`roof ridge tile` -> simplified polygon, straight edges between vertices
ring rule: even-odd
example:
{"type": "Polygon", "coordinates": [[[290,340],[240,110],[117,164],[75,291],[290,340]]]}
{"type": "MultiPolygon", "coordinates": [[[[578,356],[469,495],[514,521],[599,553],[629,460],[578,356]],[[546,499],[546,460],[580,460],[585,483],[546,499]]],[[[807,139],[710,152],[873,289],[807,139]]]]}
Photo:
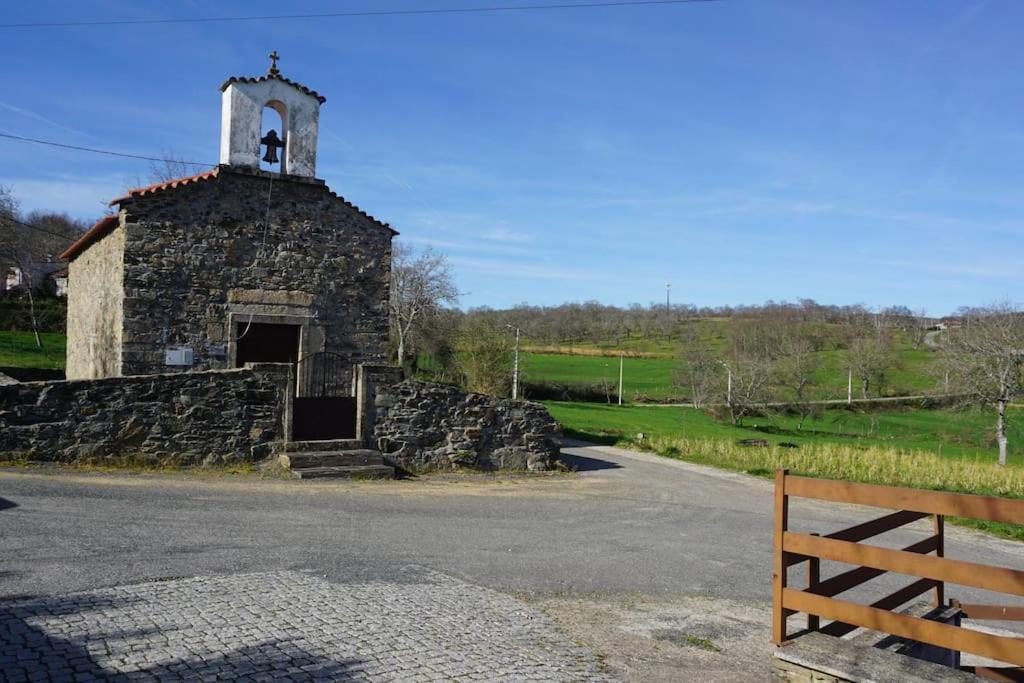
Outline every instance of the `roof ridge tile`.
{"type": "Polygon", "coordinates": [[[302,84],[277,74],[269,74],[257,77],[230,77],[221,85],[220,90],[223,91],[230,85],[237,82],[244,83],[259,83],[271,80],[276,80],[296,88],[302,92],[315,98],[322,104],[326,102],[326,98],[314,90],[302,84]]]}
{"type": "Polygon", "coordinates": [[[158,182],[148,186],[128,190],[127,194],[112,200],[107,204],[112,206],[132,198],[149,194],[168,189],[199,182],[213,178],[217,176],[220,170],[218,166],[216,168],[190,176],[158,182]]]}
{"type": "Polygon", "coordinates": [[[119,224],[119,215],[116,214],[103,217],[88,230],[84,233],[63,252],[59,256],[60,260],[71,261],[93,243],[105,235],[113,228],[119,224]]]}

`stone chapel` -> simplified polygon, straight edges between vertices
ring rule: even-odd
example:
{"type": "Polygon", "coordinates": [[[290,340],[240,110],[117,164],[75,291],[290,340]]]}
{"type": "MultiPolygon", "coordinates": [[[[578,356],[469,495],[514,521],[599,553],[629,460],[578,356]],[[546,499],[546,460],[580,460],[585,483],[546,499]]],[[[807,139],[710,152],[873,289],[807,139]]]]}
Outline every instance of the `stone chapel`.
{"type": "Polygon", "coordinates": [[[350,367],[387,362],[389,274],[393,229],[336,194],[316,174],[319,109],[326,98],[307,87],[280,75],[275,52],[267,74],[257,77],[231,77],[222,84],[220,165],[203,173],[133,190],[109,203],[116,211],[97,223],[62,254],[69,263],[67,339],[67,379],[85,379],[241,367],[250,362],[296,362],[312,354],[327,353],[350,367]],[[266,116],[282,128],[264,132],[266,116]],[[261,170],[261,159],[271,167],[261,170]]]}

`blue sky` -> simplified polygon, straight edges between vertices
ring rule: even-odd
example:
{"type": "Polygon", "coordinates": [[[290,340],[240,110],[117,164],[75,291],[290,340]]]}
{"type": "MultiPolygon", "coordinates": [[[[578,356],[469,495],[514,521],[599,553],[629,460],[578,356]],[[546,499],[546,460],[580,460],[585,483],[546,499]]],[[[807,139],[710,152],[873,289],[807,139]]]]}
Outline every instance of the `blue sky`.
{"type": "MultiPolygon", "coordinates": [[[[728,0],[677,6],[149,26],[3,29],[4,87],[0,95],[0,131],[140,154],[174,153],[187,159],[217,162],[221,83],[227,76],[264,74],[270,49],[280,52],[282,73],[323,93],[318,174],[347,199],[395,226],[408,244],[433,245],[451,257],[464,306],[560,303],[593,299],[616,304],[662,302],[667,280],[675,301],[709,305],[813,298],[825,303],[903,304],[941,315],[962,305],[1019,299],[1024,279],[1024,46],[1024,4],[1014,0],[794,1],[728,0]]],[[[103,214],[103,203],[148,174],[148,164],[1,140],[0,183],[12,186],[24,208],[58,209],[89,220],[103,214]]],[[[352,0],[329,2],[39,2],[6,6],[3,22],[231,15],[502,4],[506,0],[352,0]]]]}

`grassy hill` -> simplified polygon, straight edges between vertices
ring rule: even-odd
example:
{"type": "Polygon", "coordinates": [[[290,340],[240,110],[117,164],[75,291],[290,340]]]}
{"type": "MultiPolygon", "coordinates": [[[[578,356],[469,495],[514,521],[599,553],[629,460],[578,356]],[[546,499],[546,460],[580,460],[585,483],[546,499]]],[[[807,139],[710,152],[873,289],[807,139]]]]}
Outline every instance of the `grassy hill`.
{"type": "MultiPolygon", "coordinates": [[[[609,383],[614,394],[617,390],[619,371],[619,357],[584,356],[580,355],[526,353],[521,357],[523,382],[551,382],[563,384],[595,385],[609,383]]],[[[626,358],[623,362],[624,386],[624,399],[630,400],[639,393],[657,399],[663,399],[676,394],[671,383],[679,364],[677,360],[670,358],[626,358]]]]}
{"type": "MultiPolygon", "coordinates": [[[[677,386],[676,374],[681,364],[679,337],[649,337],[637,335],[597,343],[584,341],[561,345],[525,344],[522,360],[524,382],[554,383],[573,385],[611,385],[613,394],[617,391],[620,353],[624,354],[624,399],[629,402],[642,397],[656,401],[675,399],[684,401],[690,397],[686,387],[677,386]]],[[[897,333],[894,337],[893,355],[895,362],[887,374],[881,396],[915,395],[937,391],[942,387],[934,373],[936,354],[925,346],[915,349],[905,337],[897,333]]],[[[820,369],[815,376],[814,397],[822,399],[846,398],[850,353],[832,341],[816,353],[820,361],[820,369]]],[[[725,359],[730,321],[726,319],[706,319],[686,323],[696,327],[711,349],[725,359]]],[[[859,385],[854,377],[854,396],[859,397],[859,385]]],[[[842,332],[835,327],[830,333],[837,338],[842,332]]],[[[872,387],[872,396],[878,396],[877,387],[872,387]]]]}
{"type": "MultiPolygon", "coordinates": [[[[552,415],[574,434],[582,438],[604,441],[636,442],[638,433],[651,437],[698,439],[761,439],[771,444],[792,443],[801,446],[823,443],[834,443],[860,447],[886,447],[930,452],[945,458],[996,460],[995,411],[898,410],[866,411],[839,409],[828,410],[806,421],[802,430],[798,430],[796,417],[782,415],[748,418],[741,427],[717,420],[702,411],[680,406],[619,406],[573,402],[544,402],[552,415]]],[[[1008,437],[1010,441],[1009,463],[1024,468],[1024,409],[1010,409],[1008,437]]]]}

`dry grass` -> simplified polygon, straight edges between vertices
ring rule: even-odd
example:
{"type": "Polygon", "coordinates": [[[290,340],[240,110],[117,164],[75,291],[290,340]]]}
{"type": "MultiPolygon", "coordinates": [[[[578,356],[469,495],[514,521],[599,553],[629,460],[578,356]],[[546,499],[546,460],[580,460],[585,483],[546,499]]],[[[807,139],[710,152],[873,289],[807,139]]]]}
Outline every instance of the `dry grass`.
{"type": "Polygon", "coordinates": [[[626,358],[673,358],[672,354],[663,352],[607,349],[592,347],[566,346],[540,345],[523,346],[523,351],[538,354],[566,355],[596,357],[608,357],[617,358],[621,355],[626,358]]]}
{"type": "Polygon", "coordinates": [[[1024,467],[1014,466],[1000,467],[989,459],[950,459],[927,452],[878,446],[861,447],[834,443],[805,444],[798,448],[786,448],[775,445],[764,447],[745,447],[724,439],[695,439],[656,437],[646,440],[645,447],[664,455],[725,468],[759,474],[773,473],[777,468],[789,468],[793,473],[826,478],[889,485],[975,493],[1024,498],[1024,467]]]}
{"type": "Polygon", "coordinates": [[[224,463],[207,465],[186,465],[176,456],[155,457],[138,454],[126,454],[118,456],[89,457],[63,461],[34,459],[24,454],[4,452],[0,454],[0,467],[21,468],[48,468],[56,470],[103,473],[151,473],[184,474],[203,476],[223,476],[246,475],[279,476],[273,468],[261,467],[261,463],[247,462],[224,463]]]}

